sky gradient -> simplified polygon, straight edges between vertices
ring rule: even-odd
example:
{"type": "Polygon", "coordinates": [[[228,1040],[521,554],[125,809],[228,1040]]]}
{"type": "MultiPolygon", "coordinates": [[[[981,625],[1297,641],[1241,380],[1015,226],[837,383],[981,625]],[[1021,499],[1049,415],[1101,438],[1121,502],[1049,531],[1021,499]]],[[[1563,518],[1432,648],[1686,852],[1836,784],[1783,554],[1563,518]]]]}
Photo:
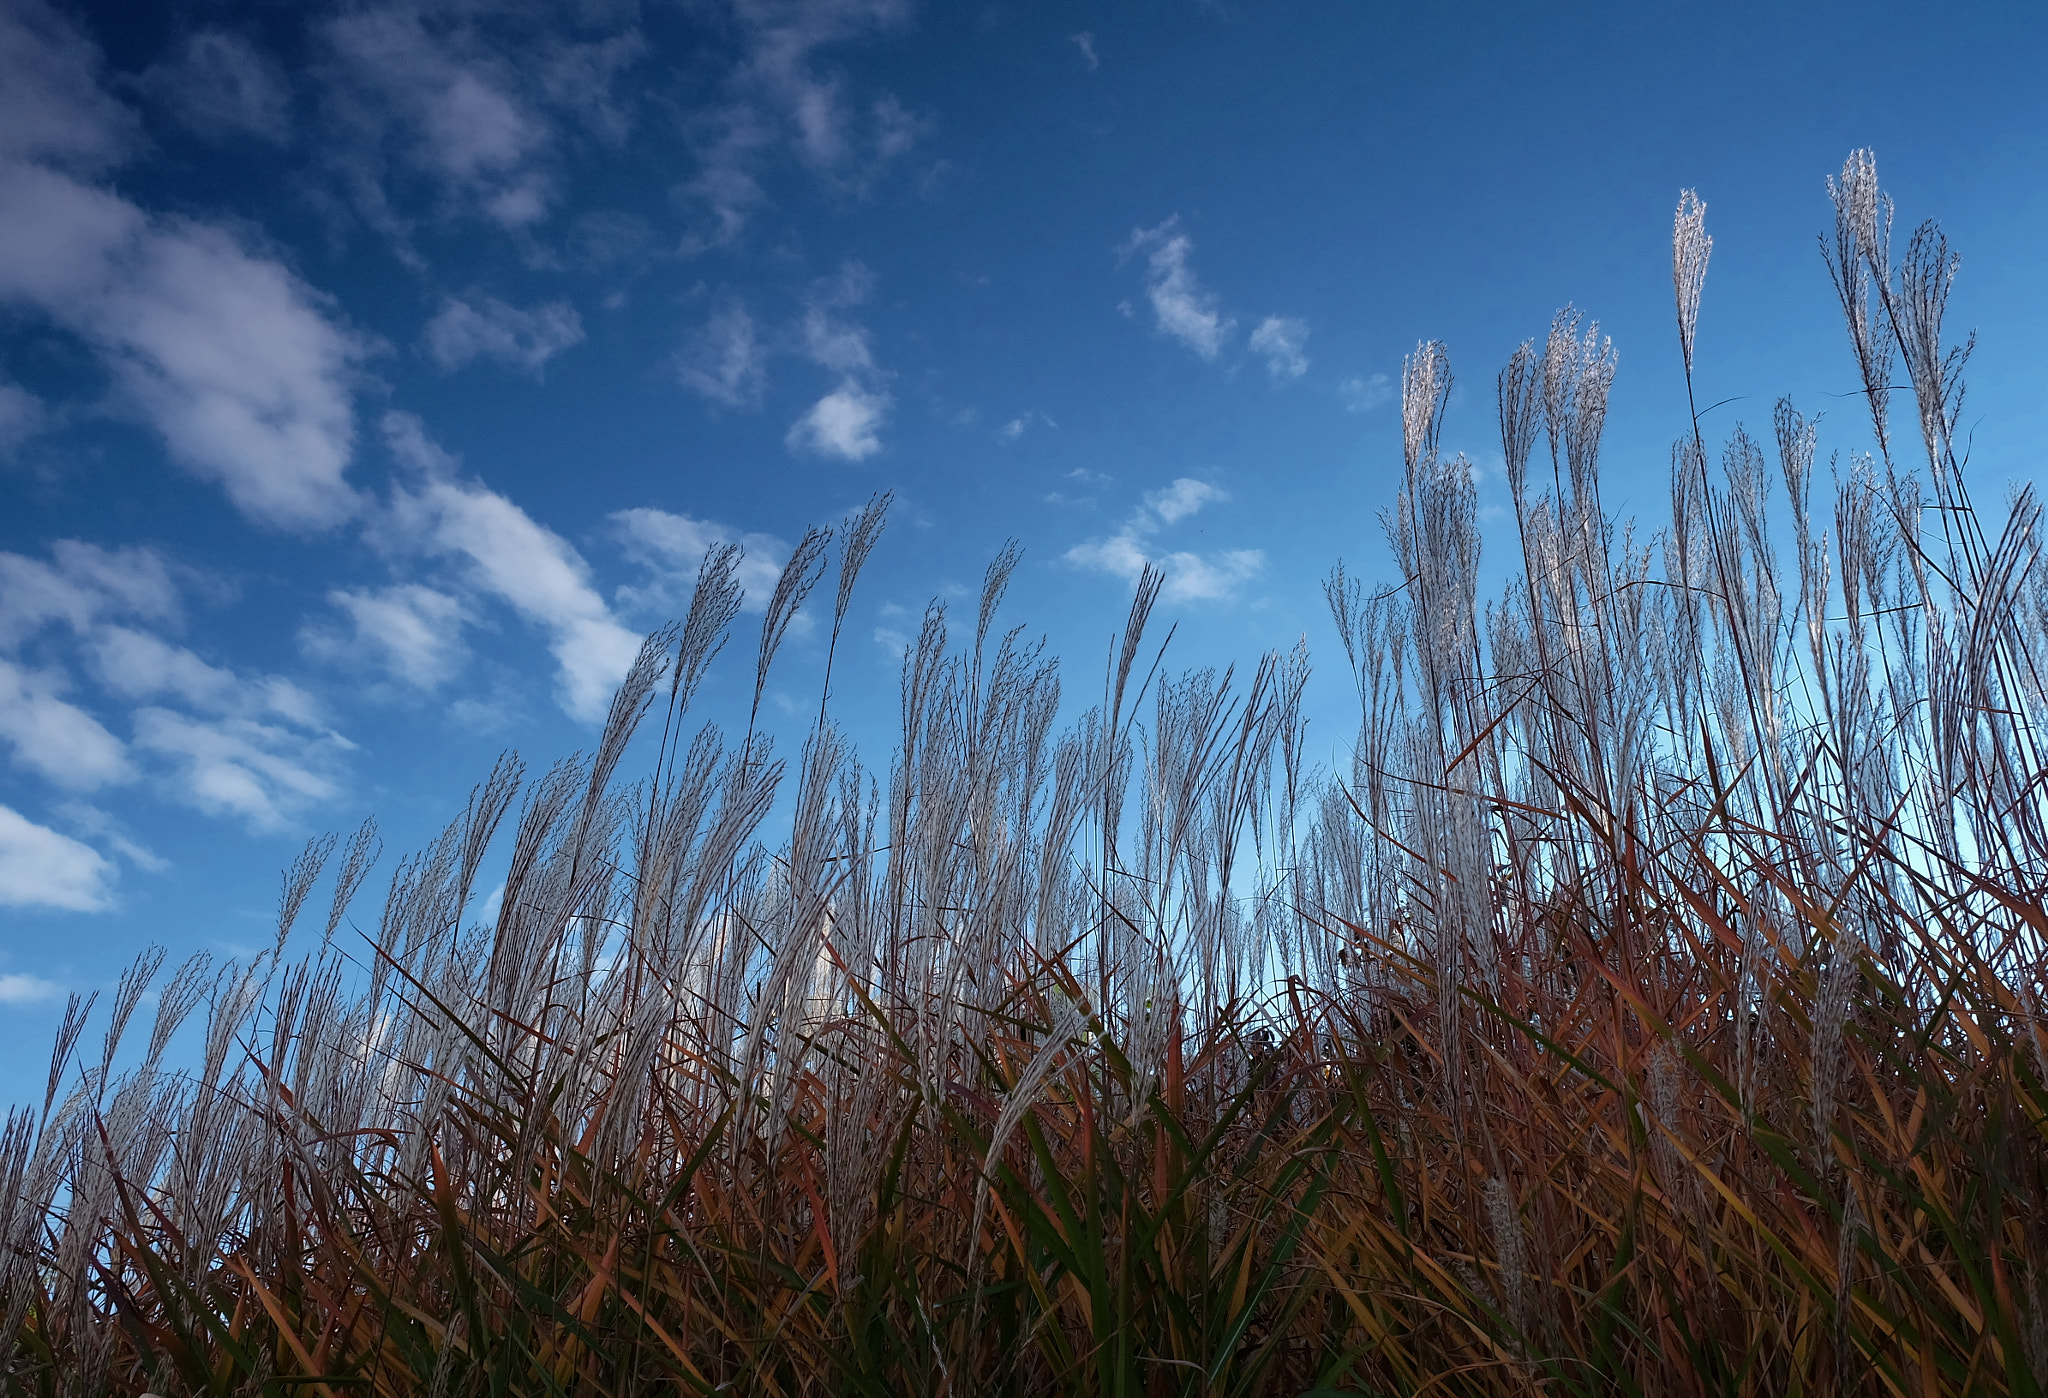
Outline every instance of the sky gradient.
{"type": "MultiPolygon", "coordinates": [[[[896,507],[856,601],[833,701],[872,765],[886,765],[897,657],[931,598],[962,603],[1006,538],[1025,550],[1006,616],[1046,636],[1084,703],[1140,566],[1161,562],[1180,664],[1245,662],[1303,639],[1322,665],[1309,702],[1323,761],[1344,750],[1348,693],[1316,583],[1339,556],[1368,577],[1387,571],[1377,518],[1398,484],[1400,360],[1424,337],[1445,340],[1459,379],[1443,444],[1473,457],[1491,557],[1506,549],[1491,384],[1505,358],[1570,302],[1620,351],[1603,475],[1608,508],[1660,523],[1670,442],[1686,427],[1670,283],[1670,219],[1681,188],[1699,190],[1715,242],[1697,349],[1710,437],[1766,424],[1779,394],[1822,414],[1822,457],[1868,443],[1817,237],[1831,218],[1824,182],[1853,147],[1873,148],[1905,229],[1937,217],[1966,259],[1949,324],[1980,335],[1965,414],[1980,481],[2036,480],[2048,412],[2046,11],[2026,5],[1072,3],[944,5],[897,0],[52,4],[0,0],[0,1040],[7,1098],[29,1098],[65,994],[105,987],[142,945],[243,956],[268,942],[279,871],[309,836],[379,816],[392,863],[431,836],[507,747],[542,765],[585,744],[640,636],[679,613],[705,547],[741,542],[754,612],[794,540],[887,489],[896,507]]],[[[794,739],[817,706],[824,630],[808,620],[770,683],[769,721],[794,739]]],[[[737,644],[711,679],[706,709],[742,721],[751,678],[737,644]]]]}

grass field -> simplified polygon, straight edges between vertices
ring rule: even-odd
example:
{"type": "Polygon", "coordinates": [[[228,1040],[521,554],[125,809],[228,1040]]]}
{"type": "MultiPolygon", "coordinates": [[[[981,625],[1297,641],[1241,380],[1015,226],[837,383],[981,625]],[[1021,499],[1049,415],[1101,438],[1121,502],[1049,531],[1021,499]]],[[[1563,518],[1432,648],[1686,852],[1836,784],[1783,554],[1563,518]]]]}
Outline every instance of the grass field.
{"type": "MultiPolygon", "coordinates": [[[[1404,373],[1405,483],[1385,531],[1399,573],[1383,588],[1334,572],[1327,592],[1361,700],[1350,769],[1306,771],[1299,734],[1305,654],[1270,654],[1245,674],[1174,673],[1147,632],[1161,578],[1148,571],[1092,707],[1063,729],[1056,665],[994,619],[1015,554],[994,563],[976,616],[930,611],[904,662],[902,739],[885,768],[863,766],[824,714],[798,754],[698,722],[691,699],[738,614],[731,550],[713,550],[685,621],[650,639],[593,754],[532,775],[507,758],[365,915],[375,833],[315,843],[285,877],[277,954],[226,967],[144,958],[101,1012],[73,1003],[44,1101],[11,1115],[0,1145],[4,1391],[51,1394],[1566,1395],[2040,1394],[2048,1365],[2048,1026],[2041,1002],[2048,917],[2048,580],[2038,502],[2025,490],[1980,514],[1954,442],[1964,366],[1940,324],[1954,261],[1932,224],[1901,240],[1863,153],[1836,179],[1831,261],[1877,450],[1838,457],[1816,500],[1816,429],[1787,401],[1761,443],[1741,430],[1711,449],[1693,420],[1674,445],[1670,524],[1648,535],[1602,510],[1597,466],[1613,353],[1569,311],[1498,375],[1498,417],[1523,554],[1502,597],[1480,600],[1472,470],[1436,445],[1451,376],[1442,346],[1420,346],[1404,373]],[[326,867],[336,871],[318,950],[286,951],[326,867]],[[507,869],[499,911],[477,915],[485,861],[507,869]],[[173,1072],[166,1047],[189,1017],[204,1047],[173,1072]],[[631,741],[649,778],[615,781],[631,741]]],[[[754,661],[758,696],[788,623],[837,559],[833,639],[886,511],[886,501],[799,546],[767,611],[754,661]]],[[[1690,194],[1674,224],[1675,307],[1687,383],[1710,244],[1690,194]]]]}

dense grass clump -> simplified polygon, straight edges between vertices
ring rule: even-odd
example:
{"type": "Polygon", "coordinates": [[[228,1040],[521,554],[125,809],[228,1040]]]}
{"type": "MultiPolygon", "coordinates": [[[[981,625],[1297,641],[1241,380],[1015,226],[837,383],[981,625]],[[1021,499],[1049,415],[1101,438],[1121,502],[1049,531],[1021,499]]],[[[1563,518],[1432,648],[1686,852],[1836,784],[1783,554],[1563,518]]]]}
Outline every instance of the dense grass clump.
{"type": "MultiPolygon", "coordinates": [[[[1931,224],[1893,255],[1890,209],[1862,152],[1832,185],[1838,224],[1826,244],[1877,446],[1834,463],[1831,509],[1814,503],[1815,427],[1784,402],[1762,444],[1738,427],[1713,470],[1696,419],[1674,447],[1670,528],[1645,540],[1601,509],[1597,457],[1614,357],[1569,311],[1499,375],[1499,418],[1523,559],[1503,597],[1481,606],[1471,468],[1436,448],[1451,376],[1441,346],[1421,346],[1404,377],[1405,485],[1385,524],[1401,576],[1382,590],[1334,573],[1327,592],[1359,685],[1361,728],[1349,771],[1302,770],[1302,654],[1267,656],[1248,677],[1165,671],[1143,639],[1161,580],[1146,574],[1097,705],[1062,732],[1055,665],[993,622],[1015,554],[997,559],[964,646],[935,606],[904,661],[901,742],[886,772],[862,768],[824,714],[794,761],[685,717],[738,608],[731,550],[712,551],[685,621],[648,641],[595,751],[529,780],[506,760],[435,843],[399,866],[364,953],[335,935],[374,858],[374,835],[316,844],[286,875],[277,953],[216,971],[197,959],[162,983],[146,1052],[116,1053],[160,956],[122,982],[97,1047],[74,1004],[42,1107],[13,1114],[1,1143],[0,1386],[22,1394],[1371,1394],[2038,1394],[2048,1361],[2048,1038],[2041,1001],[2048,878],[2048,582],[2038,504],[2023,490],[1996,521],[1972,508],[1954,441],[1964,358],[1941,338],[1953,257],[1931,224]],[[327,861],[341,869],[319,949],[291,960],[284,942],[327,861]],[[204,1023],[198,1063],[172,1072],[165,1047],[188,1015],[204,1023]],[[505,891],[488,920],[474,895],[495,836],[505,891]],[[643,726],[653,775],[613,780],[643,726]],[[760,832],[780,793],[791,824],[771,845],[760,832]]],[[[799,546],[765,614],[755,688],[828,560],[822,531],[799,546]]],[[[1686,381],[1709,243],[1690,194],[1675,223],[1674,278],[1686,381]]],[[[842,529],[833,636],[882,521],[881,501],[842,529]]]]}

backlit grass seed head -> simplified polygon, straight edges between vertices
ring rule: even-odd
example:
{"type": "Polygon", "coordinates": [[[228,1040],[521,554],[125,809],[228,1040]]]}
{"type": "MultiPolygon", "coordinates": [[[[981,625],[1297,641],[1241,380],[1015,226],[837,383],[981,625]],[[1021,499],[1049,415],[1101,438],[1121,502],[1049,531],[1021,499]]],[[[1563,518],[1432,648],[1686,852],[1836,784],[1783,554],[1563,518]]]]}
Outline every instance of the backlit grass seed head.
{"type": "MultiPolygon", "coordinates": [[[[1391,586],[1335,571],[1325,589],[1359,695],[1356,740],[1321,777],[1303,733],[1304,654],[1183,674],[1148,630],[1164,575],[1147,567],[1085,711],[1062,730],[1059,668],[996,618],[1016,553],[995,559],[969,637],[935,604],[903,663],[896,751],[864,767],[823,703],[788,772],[764,734],[680,722],[738,609],[729,550],[705,559],[688,617],[636,661],[593,754],[539,772],[503,761],[435,840],[401,863],[361,944],[338,927],[375,854],[373,826],[333,851],[330,938],[221,967],[200,956],[165,980],[156,956],[64,1014],[45,1100],[0,1128],[0,1389],[122,1395],[360,1386],[384,1395],[741,1393],[1438,1392],[1472,1398],[1623,1389],[1650,1396],[1730,1389],[1762,1393],[2032,1392],[2047,1255],[2038,940],[2026,925],[2043,883],[2038,680],[2048,646],[2038,507],[2021,491],[2006,521],[1979,520],[1944,462],[1925,495],[1884,446],[1837,478],[1834,559],[1809,511],[1816,425],[1786,402],[1774,416],[1776,462],[1739,429],[1721,454],[1681,421],[1665,542],[1600,508],[1598,466],[1614,350],[1569,307],[1496,380],[1514,508],[1502,585],[1480,609],[1476,488],[1468,461],[1441,456],[1449,358],[1431,341],[1406,362],[1391,586]],[[502,904],[486,923],[472,911],[493,848],[504,861],[502,904]],[[1540,418],[1556,473],[1525,488],[1540,418]],[[169,1041],[204,1006],[190,1072],[169,1041]],[[147,1053],[130,1022],[161,983],[147,1053]],[[636,739],[666,677],[670,711],[636,739]]],[[[1882,404],[1892,278],[1874,166],[1859,152],[1838,183],[1835,271],[1865,384],[1882,404]]],[[[786,568],[746,671],[758,702],[780,642],[826,563],[820,530],[786,568]]],[[[1708,250],[1696,197],[1674,221],[1680,319],[1708,250]]],[[[842,528],[836,634],[886,499],[842,528]]],[[[1928,240],[1912,274],[1930,327],[1952,258],[1928,240]]],[[[1949,432],[1962,363],[1943,349],[1929,392],[1949,432]]],[[[282,924],[311,896],[311,856],[286,877],[282,924]]]]}
{"type": "Polygon", "coordinates": [[[1706,205],[1692,189],[1682,191],[1674,218],[1673,237],[1673,276],[1678,326],[1685,372],[1689,379],[1693,372],[1695,334],[1700,303],[1713,240],[1705,231],[1706,205]]]}

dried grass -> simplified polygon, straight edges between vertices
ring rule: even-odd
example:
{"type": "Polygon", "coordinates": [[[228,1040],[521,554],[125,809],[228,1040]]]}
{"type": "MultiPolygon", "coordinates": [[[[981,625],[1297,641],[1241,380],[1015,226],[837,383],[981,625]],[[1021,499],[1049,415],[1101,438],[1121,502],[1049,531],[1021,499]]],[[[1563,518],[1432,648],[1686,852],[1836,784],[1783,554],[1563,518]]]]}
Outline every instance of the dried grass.
{"type": "MultiPolygon", "coordinates": [[[[284,940],[336,845],[317,840],[285,876],[277,949],[244,966],[190,962],[165,985],[143,1061],[117,1073],[122,1032],[162,964],[152,953],[120,984],[100,1054],[80,1055],[89,1003],[67,1012],[45,1101],[0,1131],[6,1392],[492,1394],[2037,1394],[2048,1365],[2048,1029],[2041,1017],[2048,839],[2040,754],[2048,628],[2038,506],[2024,492],[1990,529],[1970,505],[1953,441],[1963,352],[1944,350],[1939,319],[1954,260],[1928,228],[1895,268],[1873,163],[1859,151],[1834,187],[1839,223],[1829,250],[1880,451],[1837,466],[1833,526],[1809,519],[1815,432],[1787,403],[1772,423],[1791,520],[1773,525],[1765,451],[1738,428],[1714,479],[1696,418],[1674,450],[1672,527],[1646,543],[1601,511],[1596,467],[1614,354],[1569,310],[1500,375],[1500,419],[1525,566],[1499,601],[1479,604],[1472,472],[1437,449],[1451,375],[1442,346],[1423,345],[1404,374],[1405,486],[1386,526],[1402,577],[1382,591],[1335,572],[1327,590],[1360,693],[1354,765],[1318,784],[1300,771],[1301,654],[1266,658],[1249,678],[1140,666],[1158,575],[1143,579],[1099,706],[1059,733],[1057,668],[993,621],[1016,554],[992,565],[968,647],[935,605],[904,662],[902,743],[888,772],[863,769],[823,712],[795,767],[791,827],[770,853],[759,834],[787,771],[762,734],[684,733],[696,687],[737,611],[730,551],[707,560],[686,622],[648,642],[595,752],[538,777],[502,762],[440,839],[398,867],[359,976],[332,937],[375,857],[372,827],[348,844],[319,949],[293,961],[284,940]],[[1924,462],[1895,460],[1886,412],[1894,353],[1910,370],[1924,462]],[[513,822],[504,898],[488,924],[472,908],[476,872],[504,820],[513,822]],[[615,774],[668,680],[652,776],[620,788],[615,774]],[[204,1004],[204,1051],[190,1072],[166,1066],[171,1034],[204,1004]]],[[[1674,277],[1687,382],[1708,248],[1703,206],[1688,192],[1675,220],[1674,277]]],[[[800,544],[763,624],[755,689],[826,558],[823,530],[800,544]]],[[[834,637],[886,501],[846,528],[834,637]]]]}

